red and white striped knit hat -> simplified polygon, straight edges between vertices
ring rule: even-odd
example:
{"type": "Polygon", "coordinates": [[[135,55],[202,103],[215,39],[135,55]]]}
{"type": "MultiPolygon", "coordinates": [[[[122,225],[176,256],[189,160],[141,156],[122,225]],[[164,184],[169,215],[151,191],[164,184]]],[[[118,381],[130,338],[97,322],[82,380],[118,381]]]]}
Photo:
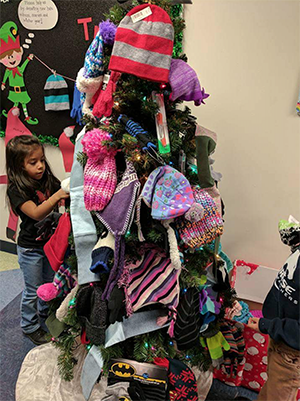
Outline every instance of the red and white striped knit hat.
{"type": "Polygon", "coordinates": [[[170,17],[163,9],[155,5],[147,4],[143,4],[133,8],[121,21],[116,31],[115,40],[109,65],[109,69],[117,72],[132,74],[144,79],[157,82],[168,82],[169,71],[170,67],[173,49],[174,31],[170,17]],[[140,20],[137,17],[144,14],[149,15],[140,20]]]}

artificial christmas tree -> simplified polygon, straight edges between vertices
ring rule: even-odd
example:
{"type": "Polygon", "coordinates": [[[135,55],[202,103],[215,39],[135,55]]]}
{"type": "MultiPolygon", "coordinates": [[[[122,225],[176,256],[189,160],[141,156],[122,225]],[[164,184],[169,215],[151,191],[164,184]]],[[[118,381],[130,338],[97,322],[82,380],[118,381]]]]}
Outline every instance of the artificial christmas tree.
{"type": "MultiPolygon", "coordinates": [[[[184,392],[182,382],[191,380],[190,388],[195,385],[193,373],[188,380],[178,374],[180,388],[168,380],[154,364],[160,358],[167,358],[168,366],[178,365],[174,358],[190,366],[206,370],[213,364],[220,365],[223,361],[222,343],[227,351],[236,346],[234,339],[230,345],[223,337],[222,331],[225,308],[232,305],[235,293],[229,286],[228,273],[232,265],[220,246],[220,239],[223,229],[219,193],[211,173],[209,157],[216,145],[216,135],[207,129],[198,126],[188,107],[181,107],[182,99],[194,101],[198,107],[208,97],[182,51],[182,32],[184,28],[181,5],[172,5],[168,0],[154,0],[148,3],[135,1],[117,5],[111,9],[105,24],[101,23],[96,42],[103,34],[101,60],[93,60],[105,74],[101,85],[83,109],[85,127],[77,139],[71,178],[71,206],[70,210],[73,232],[70,238],[70,253],[65,262],[74,276],[78,277],[79,288],[66,298],[63,292],[51,303],[51,312],[59,310],[57,317],[65,323],[65,329],[59,337],[53,339],[53,344],[60,348],[59,366],[63,379],[72,380],[72,368],[76,362],[73,352],[76,337],[81,337],[81,342],[87,353],[81,376],[83,393],[87,399],[101,373],[108,374],[109,397],[116,383],[120,383],[123,396],[133,391],[128,384],[139,382],[141,388],[135,389],[133,399],[172,399],[197,399],[193,391],[184,392]],[[113,181],[104,169],[108,155],[114,167],[113,184],[108,192],[100,182],[113,181]],[[98,240],[97,263],[105,264],[106,269],[93,269],[92,253],[98,240]],[[101,251],[101,240],[107,236],[113,237],[112,246],[101,251]],[[92,332],[94,327],[101,327],[101,336],[92,332]],[[98,168],[93,170],[93,180],[90,179],[91,167],[96,164],[98,168]],[[184,82],[183,70],[187,70],[188,80],[184,82]],[[163,385],[156,389],[154,384],[159,382],[163,385]],[[115,42],[110,36],[115,32],[115,42]],[[211,352],[216,345],[218,352],[211,352]],[[105,41],[108,31],[110,40],[105,41]]],[[[180,371],[190,371],[183,366],[180,371]]],[[[88,67],[93,72],[93,63],[88,67]]]]}

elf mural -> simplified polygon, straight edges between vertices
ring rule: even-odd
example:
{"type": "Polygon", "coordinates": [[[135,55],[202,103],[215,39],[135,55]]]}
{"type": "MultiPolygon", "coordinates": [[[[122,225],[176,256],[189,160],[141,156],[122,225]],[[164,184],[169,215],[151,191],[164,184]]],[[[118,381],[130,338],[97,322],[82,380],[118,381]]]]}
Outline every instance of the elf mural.
{"type": "Polygon", "coordinates": [[[0,63],[4,65],[6,69],[1,87],[2,91],[6,89],[6,83],[8,80],[9,88],[8,99],[12,102],[14,107],[18,107],[20,102],[25,116],[25,121],[29,124],[34,125],[38,124],[38,119],[28,116],[27,105],[31,100],[26,89],[24,79],[24,72],[28,64],[33,58],[33,54],[29,55],[22,65],[21,64],[23,53],[23,49],[20,45],[20,37],[17,33],[18,29],[16,24],[12,21],[5,22],[0,29],[0,63]]]}

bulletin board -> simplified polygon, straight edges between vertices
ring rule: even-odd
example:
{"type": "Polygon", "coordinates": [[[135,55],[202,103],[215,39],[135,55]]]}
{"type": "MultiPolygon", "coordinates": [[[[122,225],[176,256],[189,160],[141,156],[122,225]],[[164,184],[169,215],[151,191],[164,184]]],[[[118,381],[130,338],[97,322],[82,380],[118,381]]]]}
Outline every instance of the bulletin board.
{"type": "MultiPolygon", "coordinates": [[[[75,125],[75,132],[80,130],[80,126],[70,117],[73,101],[74,81],[65,78],[66,86],[62,91],[69,96],[70,109],[54,111],[50,110],[46,111],[45,102],[45,85],[47,80],[52,73],[46,66],[60,74],[75,80],[79,69],[83,67],[85,52],[96,34],[99,22],[105,19],[104,15],[113,5],[117,4],[117,0],[1,0],[1,27],[8,22],[13,22],[12,27],[16,26],[17,35],[23,52],[19,66],[19,70],[32,53],[35,57],[28,62],[23,72],[24,86],[19,84],[18,70],[12,72],[11,82],[6,76],[5,88],[1,84],[1,131],[5,131],[7,119],[6,115],[15,104],[16,99],[25,101],[28,116],[32,119],[28,122],[21,102],[19,103],[20,119],[32,133],[39,135],[59,137],[65,127],[75,125]],[[24,91],[30,98],[29,102],[24,91]]],[[[7,33],[2,31],[0,35],[1,45],[10,47],[7,33]]],[[[1,82],[4,80],[7,67],[1,62],[0,66],[1,82]]]]}

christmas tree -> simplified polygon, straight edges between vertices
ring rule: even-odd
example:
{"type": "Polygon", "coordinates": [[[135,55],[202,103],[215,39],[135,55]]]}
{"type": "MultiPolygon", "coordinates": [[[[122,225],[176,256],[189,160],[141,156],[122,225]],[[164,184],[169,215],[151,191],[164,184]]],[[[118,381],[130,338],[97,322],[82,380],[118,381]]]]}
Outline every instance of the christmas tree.
{"type": "Polygon", "coordinates": [[[235,295],[229,284],[228,273],[233,266],[222,249],[219,241],[223,231],[223,205],[217,185],[217,177],[212,171],[209,157],[216,147],[216,134],[199,125],[184,101],[191,101],[202,107],[208,95],[200,84],[196,73],[188,64],[182,49],[184,24],[182,4],[172,5],[168,0],[154,0],[150,2],[135,1],[117,5],[111,8],[106,21],[101,22],[99,30],[86,55],[84,68],[78,72],[77,85],[82,94],[85,127],[76,143],[73,168],[71,176],[71,218],[73,231],[69,237],[68,255],[65,259],[64,270],[57,273],[57,280],[61,282],[67,273],[78,281],[77,286],[74,280],[50,302],[50,310],[63,325],[59,335],[52,337],[53,344],[61,350],[58,362],[61,375],[66,380],[72,380],[72,370],[76,360],[73,355],[75,341],[79,336],[88,353],[98,351],[102,364],[98,373],[112,371],[111,361],[122,358],[140,363],[158,363],[166,358],[183,362],[188,366],[207,370],[222,355],[222,328],[226,308],[232,306],[235,295]],[[215,355],[211,344],[213,338],[219,345],[215,355]],[[80,231],[85,226],[92,227],[92,233],[80,231]],[[81,173],[84,186],[76,181],[81,173]]]}

